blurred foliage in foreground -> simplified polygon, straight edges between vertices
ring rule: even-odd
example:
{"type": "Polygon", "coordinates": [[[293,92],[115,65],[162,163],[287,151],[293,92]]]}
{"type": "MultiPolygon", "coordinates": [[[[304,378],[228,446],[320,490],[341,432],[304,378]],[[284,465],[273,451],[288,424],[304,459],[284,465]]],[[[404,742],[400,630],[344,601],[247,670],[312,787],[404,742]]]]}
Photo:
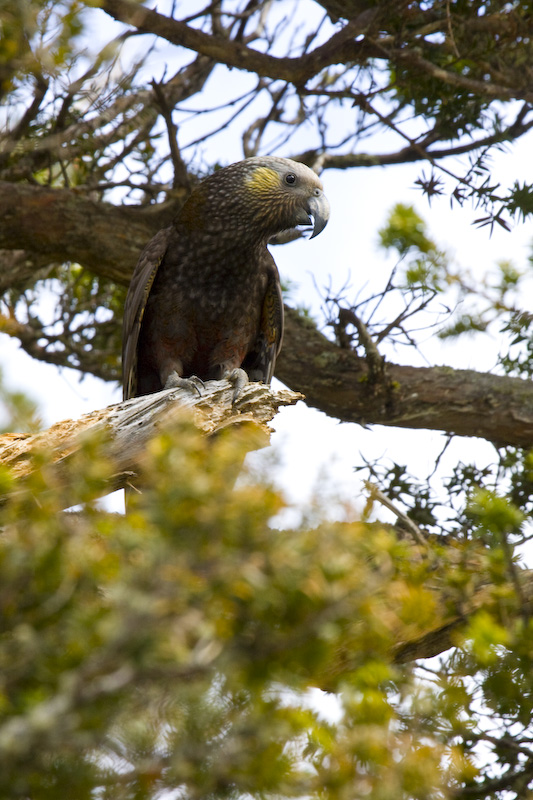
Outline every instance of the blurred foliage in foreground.
{"type": "MultiPolygon", "coordinates": [[[[65,489],[50,473],[45,454],[29,484],[10,494],[3,508],[0,607],[0,796],[12,798],[96,798],[220,797],[437,798],[447,794],[481,796],[497,769],[520,774],[529,741],[519,733],[531,715],[533,625],[518,611],[521,599],[513,586],[507,531],[520,523],[519,512],[502,499],[479,495],[471,511],[476,520],[471,538],[445,546],[434,541],[418,548],[378,523],[324,522],[313,528],[276,529],[284,503],[278,492],[243,471],[236,485],[231,479],[248,446],[246,433],[231,431],[207,441],[187,422],[154,440],[146,457],[143,494],[133,499],[128,516],[107,513],[89,502],[81,513],[64,513],[65,489]],[[475,588],[488,583],[483,609],[469,617],[466,639],[458,633],[456,651],[420,666],[397,663],[398,648],[465,608],[475,588]],[[326,717],[318,687],[336,694],[335,710],[326,717]],[[498,759],[487,768],[477,757],[480,743],[498,759]],[[507,728],[516,732],[512,750],[505,748],[507,728]]],[[[94,442],[88,442],[73,465],[68,497],[74,484],[81,500],[89,499],[113,468],[94,442]]]]}

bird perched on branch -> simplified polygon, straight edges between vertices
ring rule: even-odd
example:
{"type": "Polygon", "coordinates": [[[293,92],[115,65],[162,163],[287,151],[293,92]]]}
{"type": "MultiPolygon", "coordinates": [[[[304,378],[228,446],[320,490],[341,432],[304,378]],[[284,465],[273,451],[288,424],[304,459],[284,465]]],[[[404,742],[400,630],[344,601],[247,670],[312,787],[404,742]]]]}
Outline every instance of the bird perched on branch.
{"type": "Polygon", "coordinates": [[[317,175],[303,164],[277,157],[253,157],[218,170],[195,188],[169,227],[160,231],[146,246],[135,268],[125,304],[123,339],[123,377],[124,399],[176,386],[190,386],[193,375],[202,381],[227,377],[234,382],[236,396],[248,380],[270,382],[281,345],[283,329],[283,306],[278,270],[266,246],[270,240],[292,238],[292,232],[300,226],[313,227],[312,239],[324,229],[329,216],[329,205],[317,175]]]}

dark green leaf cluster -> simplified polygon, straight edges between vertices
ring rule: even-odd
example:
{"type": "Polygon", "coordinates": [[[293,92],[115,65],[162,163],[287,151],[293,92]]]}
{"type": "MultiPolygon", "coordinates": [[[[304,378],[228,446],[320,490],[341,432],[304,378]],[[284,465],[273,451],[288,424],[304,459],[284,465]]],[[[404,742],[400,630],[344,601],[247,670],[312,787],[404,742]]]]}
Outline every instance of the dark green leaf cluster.
{"type": "MultiPolygon", "coordinates": [[[[488,114],[493,99],[489,93],[484,96],[481,87],[492,81],[506,85],[511,75],[527,65],[532,45],[527,33],[528,4],[499,2],[433,2],[424,4],[427,25],[423,26],[421,16],[397,14],[398,35],[408,38],[406,31],[410,29],[416,54],[414,58],[398,59],[390,75],[399,100],[412,108],[417,115],[432,119],[439,138],[452,140],[481,129],[497,125],[497,114],[488,114]],[[443,72],[448,73],[449,80],[442,82],[443,72]]],[[[527,69],[520,79],[524,87],[527,80],[527,69]]]]}
{"type": "Polygon", "coordinates": [[[511,190],[507,203],[507,207],[510,213],[520,219],[525,220],[529,215],[533,214],[533,184],[529,184],[525,182],[521,183],[516,181],[511,190]]]}
{"type": "Polygon", "coordinates": [[[533,319],[528,312],[514,312],[502,327],[502,332],[511,336],[508,349],[501,354],[500,362],[506,373],[518,377],[532,378],[533,372],[533,328],[532,323],[533,319]]]}

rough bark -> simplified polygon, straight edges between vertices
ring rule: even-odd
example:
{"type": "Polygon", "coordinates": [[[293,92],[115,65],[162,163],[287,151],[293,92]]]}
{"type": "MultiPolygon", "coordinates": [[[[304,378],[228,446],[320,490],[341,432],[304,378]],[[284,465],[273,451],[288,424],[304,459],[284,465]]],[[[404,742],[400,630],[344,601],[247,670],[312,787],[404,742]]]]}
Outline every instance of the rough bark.
{"type": "MultiPolygon", "coordinates": [[[[299,394],[287,391],[274,393],[264,384],[250,383],[243,390],[237,401],[233,403],[234,385],[227,381],[211,381],[206,383],[201,393],[182,389],[172,389],[134,399],[86,414],[77,420],[65,420],[38,434],[10,433],[0,436],[0,464],[9,468],[19,487],[41,461],[40,455],[44,452],[54,474],[65,486],[69,486],[69,463],[82,446],[86,437],[92,434],[103,438],[102,446],[115,470],[111,480],[96,490],[95,498],[132,484],[149,441],[186,413],[191,415],[197,428],[205,435],[214,434],[226,427],[246,424],[254,427],[258,435],[250,436],[250,450],[268,445],[269,424],[280,406],[293,404],[303,397],[299,394]]],[[[80,498],[67,495],[69,505],[76,503],[80,498]]]]}
{"type": "Polygon", "coordinates": [[[291,309],[287,309],[285,344],[276,368],[276,376],[290,387],[303,392],[307,403],[342,421],[444,431],[448,433],[483,438],[501,446],[506,445],[529,448],[533,443],[533,386],[530,381],[467,370],[456,370],[450,367],[414,367],[385,363],[383,369],[373,374],[366,359],[360,358],[352,351],[340,348],[325,337],[308,321],[291,309]]]}
{"type": "MultiPolygon", "coordinates": [[[[41,261],[44,256],[51,262],[75,261],[93,270],[99,275],[121,283],[127,283],[141,249],[161,225],[160,218],[132,207],[121,207],[95,202],[73,191],[20,183],[0,182],[0,248],[7,250],[22,250],[30,254],[38,254],[41,261]]],[[[0,289],[11,287],[18,282],[16,276],[3,272],[0,281],[0,289]]]]}

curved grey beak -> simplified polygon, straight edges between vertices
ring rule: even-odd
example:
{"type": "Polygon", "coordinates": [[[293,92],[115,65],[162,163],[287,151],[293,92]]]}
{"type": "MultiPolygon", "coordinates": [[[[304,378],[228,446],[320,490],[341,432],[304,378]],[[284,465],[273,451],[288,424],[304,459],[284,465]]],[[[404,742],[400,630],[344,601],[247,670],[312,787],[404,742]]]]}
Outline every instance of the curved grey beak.
{"type": "Polygon", "coordinates": [[[272,236],[269,240],[269,244],[279,245],[293,241],[303,236],[308,233],[310,227],[313,226],[313,232],[309,238],[313,238],[319,234],[325,227],[329,219],[330,208],[329,203],[322,191],[319,195],[314,195],[309,198],[304,206],[302,205],[296,208],[294,217],[292,223],[295,226],[272,236]],[[303,230],[296,226],[305,226],[303,230]]]}
{"type": "Polygon", "coordinates": [[[312,196],[309,200],[307,209],[309,214],[313,217],[314,224],[311,239],[318,235],[326,226],[329,219],[330,211],[330,205],[325,195],[322,193],[317,196],[312,196]]]}

